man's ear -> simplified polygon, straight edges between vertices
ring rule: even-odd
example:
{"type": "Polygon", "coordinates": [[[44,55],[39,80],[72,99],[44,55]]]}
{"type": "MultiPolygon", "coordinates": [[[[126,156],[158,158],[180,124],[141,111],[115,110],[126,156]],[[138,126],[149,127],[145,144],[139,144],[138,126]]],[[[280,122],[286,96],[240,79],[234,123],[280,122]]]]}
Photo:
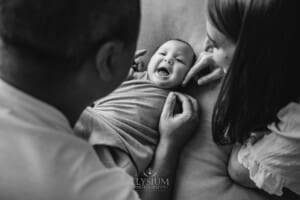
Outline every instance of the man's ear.
{"type": "Polygon", "coordinates": [[[116,72],[115,71],[113,64],[114,64],[114,59],[116,58],[120,51],[122,51],[123,45],[121,42],[117,41],[111,41],[104,43],[98,50],[98,51],[96,55],[96,69],[102,81],[108,82],[111,81],[114,77],[116,72]]]}

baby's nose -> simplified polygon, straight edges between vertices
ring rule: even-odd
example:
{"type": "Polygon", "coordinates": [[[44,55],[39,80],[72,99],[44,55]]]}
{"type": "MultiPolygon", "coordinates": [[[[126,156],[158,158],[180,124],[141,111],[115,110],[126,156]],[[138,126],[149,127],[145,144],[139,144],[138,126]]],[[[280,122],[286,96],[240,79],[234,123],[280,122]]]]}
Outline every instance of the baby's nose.
{"type": "Polygon", "coordinates": [[[165,58],[165,60],[164,61],[171,65],[175,64],[174,63],[174,60],[171,58],[165,58]]]}

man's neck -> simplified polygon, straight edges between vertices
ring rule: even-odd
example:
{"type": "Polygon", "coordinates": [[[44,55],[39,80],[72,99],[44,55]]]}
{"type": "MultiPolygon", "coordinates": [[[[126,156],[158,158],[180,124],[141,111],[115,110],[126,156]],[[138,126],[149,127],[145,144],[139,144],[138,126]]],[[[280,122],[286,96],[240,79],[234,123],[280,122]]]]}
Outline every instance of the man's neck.
{"type": "Polygon", "coordinates": [[[52,83],[47,80],[47,77],[43,78],[45,75],[39,75],[35,73],[30,73],[28,69],[33,66],[27,66],[25,62],[22,66],[16,60],[11,58],[7,55],[3,55],[0,49],[0,78],[9,84],[26,93],[54,107],[63,113],[68,120],[71,126],[74,126],[81,113],[84,109],[89,103],[82,93],[80,93],[80,88],[76,87],[75,82],[71,80],[63,81],[59,83],[55,83],[55,80],[52,80],[52,83]],[[75,90],[74,88],[79,88],[75,90]]]}

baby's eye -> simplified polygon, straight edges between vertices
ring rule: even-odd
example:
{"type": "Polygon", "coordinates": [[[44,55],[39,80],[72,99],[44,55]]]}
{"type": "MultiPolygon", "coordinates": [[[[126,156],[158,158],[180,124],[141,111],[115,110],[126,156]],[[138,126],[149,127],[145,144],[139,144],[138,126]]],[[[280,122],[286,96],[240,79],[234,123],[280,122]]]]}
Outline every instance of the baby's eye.
{"type": "Polygon", "coordinates": [[[164,56],[167,54],[164,52],[160,52],[157,54],[164,56]]]}
{"type": "Polygon", "coordinates": [[[181,63],[185,64],[183,60],[184,59],[178,58],[176,58],[177,61],[181,63]]]}

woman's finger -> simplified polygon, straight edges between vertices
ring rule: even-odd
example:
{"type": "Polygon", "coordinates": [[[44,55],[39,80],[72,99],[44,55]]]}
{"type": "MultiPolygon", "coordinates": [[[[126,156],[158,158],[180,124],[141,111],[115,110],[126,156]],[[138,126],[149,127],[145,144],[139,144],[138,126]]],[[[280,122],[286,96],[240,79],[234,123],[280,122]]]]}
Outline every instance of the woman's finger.
{"type": "Polygon", "coordinates": [[[172,92],[170,92],[165,102],[162,112],[161,117],[164,118],[168,118],[172,116],[173,116],[176,102],[176,95],[172,92]]]}
{"type": "Polygon", "coordinates": [[[255,144],[257,140],[256,136],[254,135],[250,135],[248,139],[247,140],[246,145],[249,146],[250,144],[250,146],[255,144]]]}
{"type": "Polygon", "coordinates": [[[185,86],[198,72],[207,67],[208,67],[207,63],[199,62],[197,63],[193,66],[192,67],[188,72],[184,79],[182,83],[182,86],[185,86]]]}
{"type": "Polygon", "coordinates": [[[193,112],[193,108],[191,100],[188,97],[188,96],[178,93],[176,93],[177,99],[180,104],[181,102],[182,108],[182,113],[179,114],[182,115],[186,117],[186,118],[190,118],[192,116],[193,112]]]}
{"type": "Polygon", "coordinates": [[[247,141],[247,144],[249,145],[253,145],[259,140],[261,139],[266,135],[270,133],[266,131],[262,131],[260,132],[252,132],[249,137],[247,141]]]}
{"type": "Polygon", "coordinates": [[[209,67],[212,63],[211,55],[210,55],[206,52],[202,52],[197,62],[194,64],[185,77],[185,78],[182,83],[182,86],[184,86],[194,77],[202,70],[207,67],[209,67]]]}
{"type": "Polygon", "coordinates": [[[201,85],[208,84],[206,83],[212,82],[219,79],[223,77],[226,73],[224,69],[220,67],[218,67],[209,74],[198,79],[197,83],[199,84],[197,85],[201,85]]]}
{"type": "Polygon", "coordinates": [[[192,105],[193,111],[193,113],[198,113],[199,107],[198,101],[194,98],[189,96],[187,97],[189,98],[192,105]]]}

